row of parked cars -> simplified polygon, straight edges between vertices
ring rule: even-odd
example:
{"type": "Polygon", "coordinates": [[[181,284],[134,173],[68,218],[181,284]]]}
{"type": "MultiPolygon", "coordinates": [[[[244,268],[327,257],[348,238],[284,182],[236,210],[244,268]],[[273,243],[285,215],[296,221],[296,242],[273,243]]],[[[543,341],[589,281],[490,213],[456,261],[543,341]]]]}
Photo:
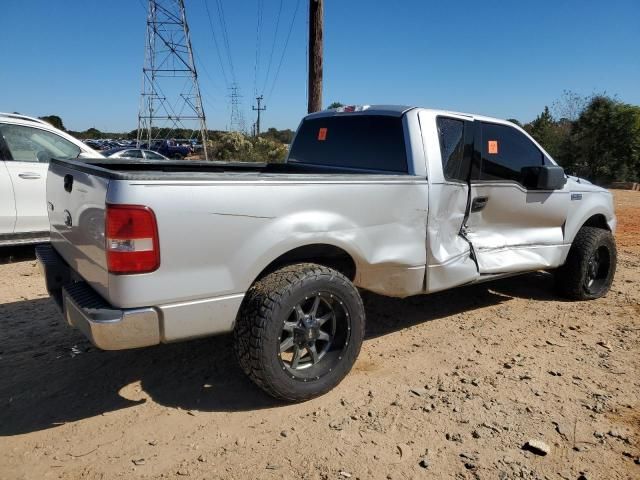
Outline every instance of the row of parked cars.
{"type": "Polygon", "coordinates": [[[188,153],[188,147],[179,148],[171,141],[154,142],[152,149],[136,148],[135,142],[104,149],[107,142],[81,141],[40,119],[16,114],[0,113],[0,246],[7,245],[40,243],[49,239],[49,225],[46,198],[46,180],[49,163],[52,158],[65,159],[99,158],[103,157],[128,158],[154,160],[169,160],[169,156],[176,158],[184,158],[188,153]],[[156,146],[171,155],[164,155],[155,150],[156,146]]]}
{"type": "Polygon", "coordinates": [[[136,141],[130,140],[114,140],[106,139],[92,140],[84,140],[85,144],[94,150],[99,151],[105,156],[112,156],[117,153],[119,157],[147,158],[142,151],[154,152],[161,156],[150,155],[148,158],[157,159],[165,158],[178,159],[182,159],[196,152],[197,145],[194,144],[187,140],[157,140],[152,142],[150,146],[146,143],[138,145],[136,141]],[[121,153],[126,151],[126,154],[121,153]]]}

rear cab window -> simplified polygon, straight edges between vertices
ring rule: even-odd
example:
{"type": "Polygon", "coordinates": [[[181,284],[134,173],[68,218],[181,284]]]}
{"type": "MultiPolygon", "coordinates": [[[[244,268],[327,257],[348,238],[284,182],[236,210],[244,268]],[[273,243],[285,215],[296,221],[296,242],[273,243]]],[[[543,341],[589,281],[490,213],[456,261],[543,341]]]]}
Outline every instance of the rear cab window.
{"type": "Polygon", "coordinates": [[[288,162],[305,164],[324,167],[333,167],[385,173],[409,173],[402,117],[379,115],[337,115],[333,116],[306,119],[299,128],[289,155],[288,162]]]}

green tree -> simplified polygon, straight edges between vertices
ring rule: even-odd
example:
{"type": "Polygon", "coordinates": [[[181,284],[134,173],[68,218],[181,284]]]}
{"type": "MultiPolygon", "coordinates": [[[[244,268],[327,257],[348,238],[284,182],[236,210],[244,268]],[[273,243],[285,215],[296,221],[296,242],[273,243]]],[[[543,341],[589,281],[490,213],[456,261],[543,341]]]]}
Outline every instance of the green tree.
{"type": "Polygon", "coordinates": [[[42,120],[50,124],[56,128],[64,131],[65,129],[62,119],[59,116],[55,115],[47,115],[49,116],[38,117],[42,120]]]}
{"type": "Polygon", "coordinates": [[[594,96],[573,124],[565,153],[567,162],[576,173],[597,182],[605,183],[614,180],[640,180],[640,107],[626,104],[605,96],[594,96]]]}
{"type": "Polygon", "coordinates": [[[93,127],[91,127],[84,132],[80,132],[83,137],[83,138],[92,139],[96,139],[101,138],[103,137],[103,133],[99,130],[93,127]]]}
{"type": "Polygon", "coordinates": [[[525,130],[555,159],[559,158],[561,153],[563,143],[565,142],[569,134],[569,130],[565,121],[559,122],[555,121],[548,107],[545,106],[543,112],[536,117],[537,118],[525,126],[525,130]]]}
{"type": "Polygon", "coordinates": [[[332,102],[328,107],[328,109],[332,109],[339,108],[344,106],[345,105],[339,102],[332,102]]]}

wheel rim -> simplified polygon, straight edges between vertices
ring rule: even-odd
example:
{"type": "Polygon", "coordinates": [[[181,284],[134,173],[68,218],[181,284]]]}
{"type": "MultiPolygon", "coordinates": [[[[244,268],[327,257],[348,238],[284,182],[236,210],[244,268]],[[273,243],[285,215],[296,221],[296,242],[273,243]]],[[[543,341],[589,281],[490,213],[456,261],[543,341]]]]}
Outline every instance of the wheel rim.
{"type": "Polygon", "coordinates": [[[600,246],[593,254],[587,263],[587,267],[584,284],[584,287],[586,291],[593,294],[599,292],[605,285],[608,279],[610,268],[610,254],[608,249],[604,246],[600,246]]]}
{"type": "Polygon", "coordinates": [[[343,301],[332,293],[320,291],[304,298],[293,307],[288,317],[284,320],[279,340],[279,356],[282,366],[292,377],[306,381],[310,379],[317,379],[330,372],[342,358],[342,353],[348,344],[350,329],[349,314],[343,301]]]}

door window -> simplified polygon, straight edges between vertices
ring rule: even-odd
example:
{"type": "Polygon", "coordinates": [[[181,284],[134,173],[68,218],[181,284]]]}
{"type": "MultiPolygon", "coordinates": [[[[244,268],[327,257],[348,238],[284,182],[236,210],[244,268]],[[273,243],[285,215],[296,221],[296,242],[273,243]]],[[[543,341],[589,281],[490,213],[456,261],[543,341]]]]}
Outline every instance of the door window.
{"type": "Polygon", "coordinates": [[[128,150],[124,152],[120,155],[120,157],[131,158],[143,158],[142,152],[143,151],[134,149],[135,150],[128,150]]]}
{"type": "Polygon", "coordinates": [[[162,160],[166,158],[161,155],[157,153],[152,151],[146,150],[145,153],[145,155],[147,159],[162,160]]]}
{"type": "Polygon", "coordinates": [[[523,167],[540,166],[544,164],[544,157],[542,153],[528,137],[510,126],[487,123],[482,123],[482,131],[481,154],[482,160],[479,180],[510,180],[522,183],[522,175],[521,171],[523,167]]]}
{"type": "Polygon", "coordinates": [[[438,117],[436,121],[440,145],[443,173],[446,180],[462,181],[466,182],[468,177],[471,159],[469,154],[465,154],[465,123],[461,120],[444,117],[438,117]]]}
{"type": "Polygon", "coordinates": [[[5,141],[12,158],[14,161],[35,162],[48,163],[52,158],[63,159],[76,159],[82,150],[71,142],[53,133],[41,129],[17,125],[2,124],[0,127],[0,133],[5,141]]]}

